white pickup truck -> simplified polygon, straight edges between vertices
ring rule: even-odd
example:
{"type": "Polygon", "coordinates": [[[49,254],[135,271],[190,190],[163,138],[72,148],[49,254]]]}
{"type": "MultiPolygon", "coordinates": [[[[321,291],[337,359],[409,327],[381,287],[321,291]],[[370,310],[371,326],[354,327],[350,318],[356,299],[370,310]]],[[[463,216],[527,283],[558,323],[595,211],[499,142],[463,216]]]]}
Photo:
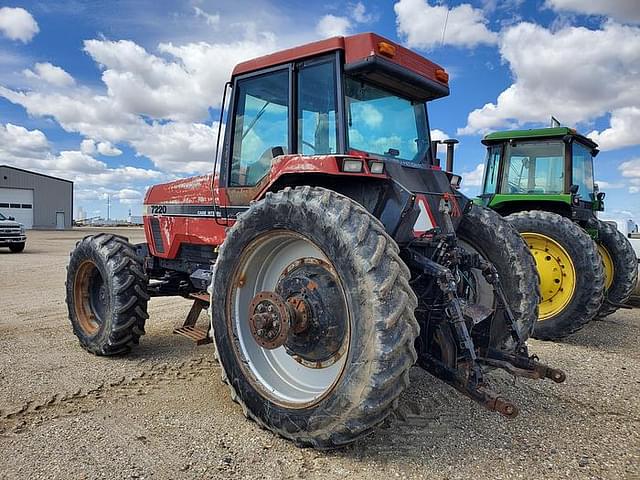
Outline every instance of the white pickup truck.
{"type": "Polygon", "coordinates": [[[0,247],[8,247],[12,253],[18,253],[24,250],[26,242],[26,234],[24,225],[15,221],[12,217],[6,217],[0,212],[0,247]]]}

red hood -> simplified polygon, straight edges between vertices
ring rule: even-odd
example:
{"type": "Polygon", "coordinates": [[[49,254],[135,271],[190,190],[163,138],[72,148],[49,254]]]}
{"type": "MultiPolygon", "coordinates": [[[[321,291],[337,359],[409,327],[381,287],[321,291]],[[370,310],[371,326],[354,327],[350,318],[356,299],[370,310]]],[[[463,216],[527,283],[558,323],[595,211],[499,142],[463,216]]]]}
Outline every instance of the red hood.
{"type": "Polygon", "coordinates": [[[212,202],[211,174],[201,176],[191,177],[153,186],[147,192],[144,203],[145,205],[152,204],[170,203],[183,204],[206,204],[212,202]]]}

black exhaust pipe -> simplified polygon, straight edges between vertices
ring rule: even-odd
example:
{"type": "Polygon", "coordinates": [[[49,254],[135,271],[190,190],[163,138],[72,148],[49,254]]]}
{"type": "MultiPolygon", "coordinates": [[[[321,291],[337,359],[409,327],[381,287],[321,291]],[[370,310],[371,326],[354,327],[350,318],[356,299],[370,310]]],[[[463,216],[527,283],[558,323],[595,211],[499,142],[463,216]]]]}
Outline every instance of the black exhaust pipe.
{"type": "Polygon", "coordinates": [[[455,139],[446,139],[441,142],[447,146],[446,159],[446,172],[453,172],[454,156],[454,146],[460,142],[455,139]]]}

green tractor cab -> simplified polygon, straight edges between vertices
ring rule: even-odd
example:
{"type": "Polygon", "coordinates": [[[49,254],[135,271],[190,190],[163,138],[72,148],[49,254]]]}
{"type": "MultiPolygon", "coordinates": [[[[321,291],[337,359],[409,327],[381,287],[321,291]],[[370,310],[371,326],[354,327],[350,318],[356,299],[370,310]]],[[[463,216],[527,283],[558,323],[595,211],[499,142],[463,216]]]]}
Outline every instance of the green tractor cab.
{"type": "Polygon", "coordinates": [[[534,256],[540,276],[541,298],[538,321],[535,326],[534,337],[542,339],[559,339],[577,330],[593,318],[611,314],[627,301],[636,282],[637,272],[635,254],[628,241],[613,224],[598,220],[596,212],[604,210],[604,194],[594,182],[593,160],[598,153],[597,143],[566,126],[549,128],[493,132],[481,141],[488,147],[482,191],[478,202],[496,211],[507,218],[520,232],[534,256]]]}

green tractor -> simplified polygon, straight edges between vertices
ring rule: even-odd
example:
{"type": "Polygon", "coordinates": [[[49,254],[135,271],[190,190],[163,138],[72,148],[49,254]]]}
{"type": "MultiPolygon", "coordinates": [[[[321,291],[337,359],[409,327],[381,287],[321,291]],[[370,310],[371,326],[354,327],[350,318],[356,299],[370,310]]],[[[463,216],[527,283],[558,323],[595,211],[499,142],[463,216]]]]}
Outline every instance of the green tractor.
{"type": "Polygon", "coordinates": [[[534,256],[540,276],[541,298],[538,317],[533,336],[538,339],[557,340],[575,332],[592,319],[612,314],[628,300],[636,283],[638,272],[634,250],[624,235],[618,231],[614,223],[602,221],[597,218],[597,212],[604,209],[604,194],[594,182],[593,161],[598,152],[596,143],[572,129],[565,127],[504,131],[488,134],[482,141],[488,150],[480,202],[506,217],[524,238],[534,256]]]}

